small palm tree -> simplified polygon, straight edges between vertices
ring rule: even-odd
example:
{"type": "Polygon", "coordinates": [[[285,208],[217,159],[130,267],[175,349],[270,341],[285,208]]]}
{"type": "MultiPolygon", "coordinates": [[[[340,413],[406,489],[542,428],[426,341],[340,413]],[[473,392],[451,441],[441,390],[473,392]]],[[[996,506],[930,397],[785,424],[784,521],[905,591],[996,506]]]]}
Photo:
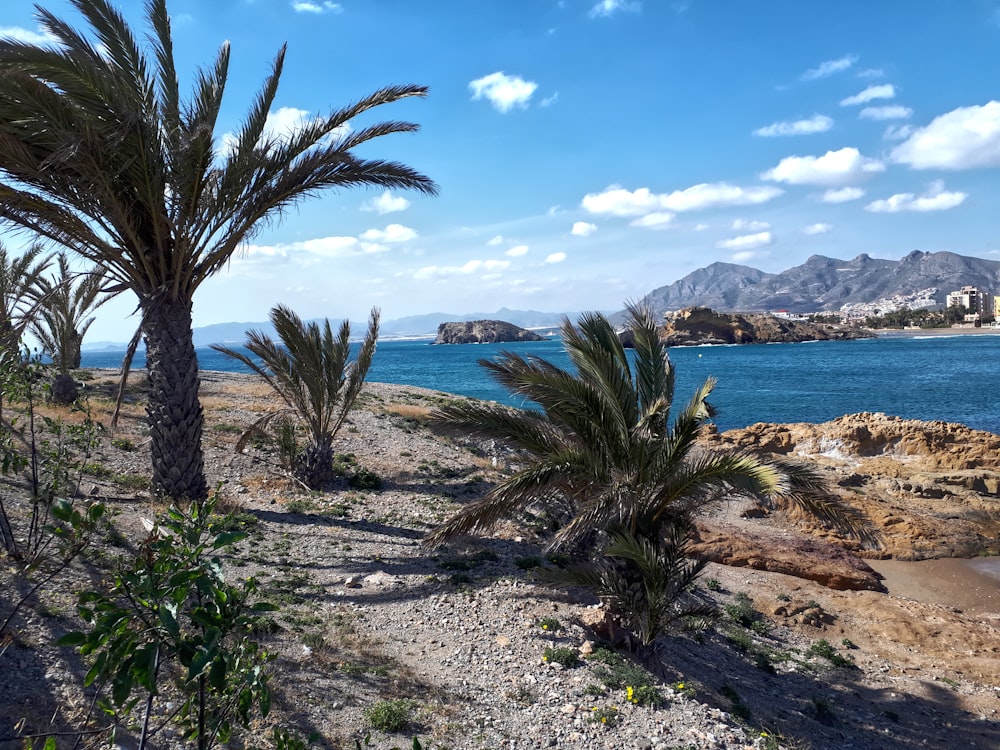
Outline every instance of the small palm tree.
{"type": "Polygon", "coordinates": [[[103,270],[98,268],[79,274],[70,270],[68,258],[63,252],[57,256],[57,273],[54,279],[41,279],[42,295],[37,315],[30,325],[30,330],[40,343],[44,352],[50,356],[58,372],[52,384],[52,399],[59,403],[73,403],[78,395],[76,385],[69,371],[80,367],[82,339],[96,318],[90,314],[114,296],[102,293],[106,278],[103,270]]]}
{"type": "Polygon", "coordinates": [[[23,334],[35,319],[40,301],[45,292],[44,275],[51,262],[51,256],[43,255],[42,247],[37,244],[29,246],[20,256],[12,257],[0,242],[0,349],[13,355],[19,352],[23,334]]]}
{"type": "Polygon", "coordinates": [[[265,379],[287,405],[286,409],[269,413],[252,426],[236,445],[241,451],[251,435],[261,430],[272,420],[293,414],[306,425],[311,440],[295,461],[295,474],[310,488],[319,488],[333,478],[333,440],[361,391],[375,351],[379,324],[379,310],[371,311],[366,335],[358,350],[356,359],[351,361],[350,322],[343,321],[335,338],[328,318],[321,327],[317,322],[305,323],[289,308],[278,304],[270,313],[270,319],[281,344],[259,331],[249,330],[244,346],[256,359],[241,352],[221,345],[212,345],[213,349],[244,364],[265,379]]]}
{"type": "Polygon", "coordinates": [[[369,186],[437,193],[433,181],[404,164],[357,155],[356,150],[376,137],[418,130],[415,124],[393,120],[346,128],[352,120],[379,106],[428,93],[425,87],[413,85],[388,86],[280,136],[269,133],[268,118],[275,102],[286,52],[283,47],[236,135],[225,142],[216,131],[230,66],[230,46],[225,43],[209,66],[183,78],[194,82],[191,96],[182,96],[166,0],[147,0],[149,34],[140,39],[109,0],[69,0],[90,27],[81,31],[42,8],[37,11],[40,26],[53,41],[41,45],[0,38],[0,220],[28,229],[105,268],[117,290],[131,290],[137,298],[150,385],[147,408],[151,442],[152,484],[155,493],[180,500],[203,500],[208,492],[202,448],[203,412],[198,397],[199,379],[192,327],[193,297],[202,283],[226,267],[237,250],[261,228],[301,200],[331,189],[369,186]]]}
{"type": "Polygon", "coordinates": [[[599,550],[599,555],[569,568],[569,576],[596,589],[648,645],[672,619],[703,610],[697,605],[690,607],[682,601],[701,566],[684,560],[693,514],[723,499],[750,498],[772,506],[795,507],[858,535],[867,533],[862,517],[826,490],[818,474],[789,462],[764,460],[748,453],[709,451],[698,446],[697,437],[714,412],[708,401],[715,380],[707,380],[671,422],[675,373],[650,310],[629,305],[630,325],[635,352],[633,365],[613,326],[600,314],[585,314],[577,327],[564,320],[561,338],[576,372],[561,369],[542,358],[503,352],[496,360],[479,362],[506,389],[533,402],[537,408],[517,410],[494,403],[466,402],[442,407],[433,417],[444,430],[505,443],[517,450],[520,467],[480,500],[468,506],[431,533],[426,541],[436,545],[458,534],[482,531],[534,504],[561,518],[562,524],[549,543],[549,550],[599,550]]]}

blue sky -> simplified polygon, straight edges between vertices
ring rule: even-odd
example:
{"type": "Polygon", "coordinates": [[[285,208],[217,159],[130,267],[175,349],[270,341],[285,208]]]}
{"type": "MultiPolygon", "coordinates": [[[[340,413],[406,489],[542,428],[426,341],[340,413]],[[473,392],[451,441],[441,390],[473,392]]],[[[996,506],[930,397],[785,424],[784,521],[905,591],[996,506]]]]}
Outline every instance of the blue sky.
{"type": "MultiPolygon", "coordinates": [[[[232,44],[231,73],[220,139],[237,125],[281,44],[289,47],[273,125],[279,131],[390,84],[425,83],[431,96],[377,109],[371,119],[407,119],[421,124],[421,132],[377,139],[366,146],[365,155],[407,162],[439,183],[439,197],[354,190],[310,200],[259,233],[223,273],[203,285],[195,299],[195,324],[265,320],[272,305],[283,301],[305,317],[349,317],[360,325],[373,305],[388,319],[431,312],[492,312],[502,307],[556,311],[622,308],[622,304],[718,260],[774,271],[800,264],[810,256],[898,258],[917,248],[1000,259],[996,222],[1000,183],[1000,2],[981,0],[792,1],[778,0],[479,0],[170,0],[180,70],[209,62],[225,39],[232,44]]],[[[88,339],[121,341],[131,333],[133,300],[123,299],[103,309],[88,339]]],[[[31,2],[6,0],[0,10],[0,34],[37,35],[31,2]]],[[[133,24],[143,24],[142,2],[121,2],[133,24]]],[[[40,0],[59,15],[75,18],[67,2],[40,0]]]]}

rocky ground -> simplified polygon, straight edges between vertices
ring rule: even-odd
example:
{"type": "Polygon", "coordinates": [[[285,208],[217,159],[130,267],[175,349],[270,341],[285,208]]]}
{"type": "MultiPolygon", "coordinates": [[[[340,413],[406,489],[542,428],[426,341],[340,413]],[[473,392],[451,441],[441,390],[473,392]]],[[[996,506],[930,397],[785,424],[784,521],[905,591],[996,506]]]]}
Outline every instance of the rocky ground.
{"type": "MultiPolygon", "coordinates": [[[[504,467],[490,449],[441,438],[427,427],[426,414],[449,395],[396,386],[371,384],[335,444],[348,475],[365,469],[382,479],[381,489],[351,489],[344,478],[324,492],[306,492],[285,477],[271,452],[256,447],[239,456],[232,449],[241,430],[277,402],[251,377],[203,373],[207,468],[225,503],[252,533],[225,563],[233,576],[257,575],[264,596],[279,605],[276,632],[261,637],[273,654],[274,708],[249,744],[269,748],[272,725],[286,726],[323,747],[353,747],[370,733],[370,747],[409,747],[414,736],[431,748],[841,748],[1000,748],[1000,607],[975,596],[963,608],[895,595],[896,584],[921,574],[895,571],[886,580],[848,551],[853,546],[821,529],[731,506],[704,521],[699,532],[704,553],[730,565],[711,564],[700,586],[728,615],[700,638],[679,634],[664,640],[653,673],[611,657],[601,644],[602,609],[587,597],[555,593],[535,581],[542,540],[530,519],[445,549],[428,550],[419,543],[426,530],[486,490],[504,467]],[[395,734],[372,730],[371,709],[390,700],[406,714],[407,725],[395,734]],[[645,673],[665,700],[658,708],[629,703],[627,687],[645,673]]],[[[869,513],[887,540],[883,550],[857,550],[879,565],[922,565],[908,560],[994,552],[997,535],[996,436],[950,425],[906,423],[877,415],[857,415],[826,425],[758,426],[708,438],[716,445],[754,445],[819,463],[846,497],[869,513]]],[[[112,555],[131,554],[147,520],[163,510],[137,487],[148,470],[141,383],[134,385],[115,444],[106,435],[81,490],[112,505],[122,538],[110,537],[67,578],[33,596],[12,622],[0,663],[0,747],[22,747],[14,735],[78,729],[94,695],[80,684],[87,668],[75,653],[51,644],[75,622],[73,588],[93,584],[112,555]]],[[[7,559],[0,575],[0,618],[12,607],[19,581],[7,559]]],[[[95,415],[106,424],[109,375],[102,373],[89,384],[95,415]]],[[[23,492],[8,484],[2,497],[7,508],[23,507],[23,492]]],[[[156,748],[181,745],[168,728],[154,736],[156,748]]]]}

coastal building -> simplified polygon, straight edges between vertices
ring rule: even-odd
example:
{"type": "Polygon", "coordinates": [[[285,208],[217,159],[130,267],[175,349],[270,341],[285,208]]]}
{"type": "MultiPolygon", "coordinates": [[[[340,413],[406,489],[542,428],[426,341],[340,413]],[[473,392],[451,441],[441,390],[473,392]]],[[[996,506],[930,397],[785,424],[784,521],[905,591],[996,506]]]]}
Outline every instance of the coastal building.
{"type": "Polygon", "coordinates": [[[946,307],[962,306],[970,311],[966,318],[967,322],[993,320],[995,313],[995,303],[994,295],[981,290],[974,286],[965,285],[960,290],[949,293],[946,298],[946,307]]]}

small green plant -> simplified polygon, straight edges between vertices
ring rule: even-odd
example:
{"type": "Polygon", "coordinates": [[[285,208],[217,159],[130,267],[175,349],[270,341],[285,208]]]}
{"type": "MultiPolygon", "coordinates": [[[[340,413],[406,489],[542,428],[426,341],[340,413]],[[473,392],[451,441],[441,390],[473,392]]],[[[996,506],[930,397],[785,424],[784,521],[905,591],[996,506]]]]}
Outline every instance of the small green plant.
{"type": "Polygon", "coordinates": [[[813,697],[811,701],[814,718],[819,722],[828,725],[832,724],[837,720],[833,709],[833,702],[827,698],[819,697],[813,697]]]}
{"type": "Polygon", "coordinates": [[[567,670],[576,667],[579,662],[579,653],[576,649],[569,647],[546,647],[543,652],[542,661],[548,663],[555,663],[560,665],[567,670]]]}
{"type": "Polygon", "coordinates": [[[812,644],[806,652],[807,657],[814,655],[824,658],[837,667],[856,669],[857,666],[853,660],[838,653],[834,646],[824,639],[820,639],[812,644]]]}
{"type": "Polygon", "coordinates": [[[707,589],[711,591],[716,592],[722,591],[722,586],[721,582],[717,579],[713,578],[707,578],[705,581],[705,585],[707,589]]]}
{"type": "Polygon", "coordinates": [[[724,609],[726,616],[734,622],[744,627],[749,628],[760,618],[760,614],[756,611],[750,598],[745,592],[738,592],[735,597],[735,603],[726,605],[724,609]]]}
{"type": "Polygon", "coordinates": [[[694,697],[696,692],[694,686],[687,682],[683,681],[679,681],[670,685],[671,690],[678,696],[690,699],[694,697]]]}
{"type": "Polygon", "coordinates": [[[543,566],[545,562],[543,558],[539,556],[524,556],[515,558],[514,561],[515,566],[523,570],[529,570],[543,566]]]}
{"type": "Polygon", "coordinates": [[[124,473],[116,474],[112,477],[112,481],[121,488],[136,491],[148,490],[150,486],[150,478],[142,474],[124,473]]]}
{"type": "Polygon", "coordinates": [[[124,437],[116,437],[111,440],[111,445],[115,448],[127,452],[132,452],[136,450],[136,447],[133,441],[124,437]]]}
{"type": "Polygon", "coordinates": [[[366,469],[360,469],[348,478],[348,484],[350,488],[361,490],[378,490],[382,488],[383,484],[382,478],[374,472],[366,469]]]}
{"type": "Polygon", "coordinates": [[[620,655],[608,649],[602,647],[594,650],[588,660],[597,663],[591,668],[595,678],[609,690],[623,689],[628,686],[639,687],[655,684],[653,678],[647,671],[620,655]]]}
{"type": "Polygon", "coordinates": [[[779,593],[776,598],[782,602],[789,602],[793,599],[789,594],[785,593],[779,593]]]}
{"type": "Polygon", "coordinates": [[[848,638],[843,638],[841,642],[842,646],[850,650],[857,650],[859,647],[848,638]]]}
{"type": "Polygon", "coordinates": [[[561,624],[557,618],[551,617],[543,617],[538,622],[539,627],[544,631],[553,632],[560,630],[561,624]]]}
{"type": "Polygon", "coordinates": [[[404,729],[411,723],[411,715],[415,708],[414,700],[400,698],[378,702],[365,711],[365,717],[370,727],[375,730],[387,733],[395,733],[404,729]]]}
{"type": "Polygon", "coordinates": [[[737,692],[728,684],[724,684],[720,689],[720,695],[730,701],[731,704],[729,712],[735,717],[745,722],[750,723],[752,715],[750,709],[743,703],[741,698],[737,692]]]}
{"type": "Polygon", "coordinates": [[[658,689],[650,685],[641,685],[635,687],[631,686],[627,686],[626,691],[626,700],[635,705],[642,706],[657,707],[661,706],[666,702],[664,697],[658,689]]]}
{"type": "Polygon", "coordinates": [[[612,705],[608,707],[596,707],[592,708],[590,718],[591,722],[607,726],[614,726],[618,724],[620,720],[620,715],[618,709],[612,705]]]}

